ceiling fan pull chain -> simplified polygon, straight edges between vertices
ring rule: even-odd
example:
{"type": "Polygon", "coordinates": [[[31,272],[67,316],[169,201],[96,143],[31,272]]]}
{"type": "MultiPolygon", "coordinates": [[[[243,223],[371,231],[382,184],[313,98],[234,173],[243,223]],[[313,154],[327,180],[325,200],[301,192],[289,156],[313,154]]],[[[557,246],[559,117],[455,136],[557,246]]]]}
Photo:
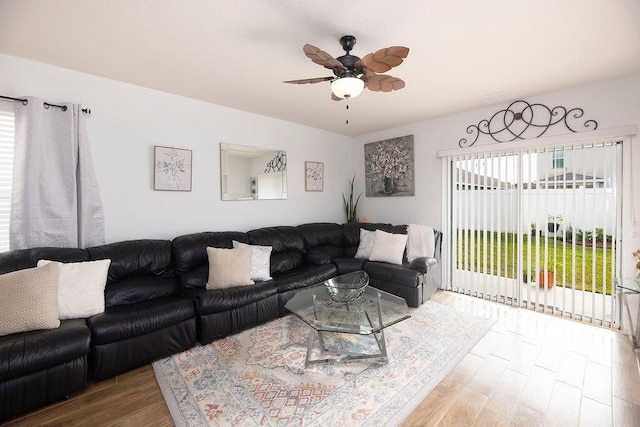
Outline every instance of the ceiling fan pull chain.
{"type": "MultiPolygon", "coordinates": [[[[346,123],[348,126],[349,122],[348,117],[346,120],[346,123]]],[[[347,103],[346,108],[346,110],[349,110],[349,106],[347,103]]]]}

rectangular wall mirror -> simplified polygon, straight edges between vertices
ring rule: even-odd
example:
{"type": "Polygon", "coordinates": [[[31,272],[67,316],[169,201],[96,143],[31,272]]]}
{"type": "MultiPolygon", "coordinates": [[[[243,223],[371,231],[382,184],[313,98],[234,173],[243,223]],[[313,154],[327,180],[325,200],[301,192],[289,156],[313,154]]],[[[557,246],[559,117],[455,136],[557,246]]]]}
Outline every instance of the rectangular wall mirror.
{"type": "Polygon", "coordinates": [[[287,157],[285,151],[269,148],[254,147],[222,143],[220,147],[221,169],[221,200],[262,200],[287,199],[287,157]]]}

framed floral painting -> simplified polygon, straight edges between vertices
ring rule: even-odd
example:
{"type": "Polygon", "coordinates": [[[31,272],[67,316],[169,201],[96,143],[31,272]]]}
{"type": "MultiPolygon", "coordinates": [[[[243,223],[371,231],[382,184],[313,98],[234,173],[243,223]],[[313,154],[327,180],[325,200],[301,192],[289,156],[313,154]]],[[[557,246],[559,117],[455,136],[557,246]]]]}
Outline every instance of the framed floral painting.
{"type": "Polygon", "coordinates": [[[396,138],[370,143],[364,145],[366,188],[366,197],[407,196],[415,196],[414,163],[414,146],[413,135],[396,138]]]}
{"type": "Polygon", "coordinates": [[[320,162],[307,161],[305,164],[305,191],[323,191],[324,177],[324,164],[320,162]]]}
{"type": "Polygon", "coordinates": [[[154,190],[159,191],[191,191],[192,187],[192,151],[187,149],[181,149],[172,147],[154,146],[154,190]]]}

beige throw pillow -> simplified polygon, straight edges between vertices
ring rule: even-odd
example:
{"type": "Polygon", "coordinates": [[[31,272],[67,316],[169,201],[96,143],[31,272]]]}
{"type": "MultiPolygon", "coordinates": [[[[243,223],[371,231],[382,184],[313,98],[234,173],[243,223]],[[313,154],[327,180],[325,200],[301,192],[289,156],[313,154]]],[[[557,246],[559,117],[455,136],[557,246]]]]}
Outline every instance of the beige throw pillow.
{"type": "Polygon", "coordinates": [[[251,285],[255,283],[251,278],[251,255],[252,251],[250,247],[246,247],[233,249],[226,249],[207,247],[207,253],[209,261],[209,277],[206,285],[206,289],[221,289],[239,286],[251,285]]]}
{"type": "Polygon", "coordinates": [[[58,267],[56,263],[51,263],[44,266],[21,270],[0,275],[0,336],[33,330],[57,328],[61,325],[58,318],[57,293],[58,267]]]}

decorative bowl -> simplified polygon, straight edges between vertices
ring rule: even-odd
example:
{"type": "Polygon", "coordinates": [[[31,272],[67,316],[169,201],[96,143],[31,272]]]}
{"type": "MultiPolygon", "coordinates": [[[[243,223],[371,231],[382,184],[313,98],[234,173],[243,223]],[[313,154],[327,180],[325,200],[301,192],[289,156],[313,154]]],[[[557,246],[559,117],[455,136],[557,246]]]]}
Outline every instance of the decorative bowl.
{"type": "Polygon", "coordinates": [[[330,297],[333,302],[348,303],[360,297],[369,283],[369,277],[367,273],[363,271],[356,271],[358,272],[349,273],[344,275],[338,276],[326,281],[325,285],[330,297]]]}

